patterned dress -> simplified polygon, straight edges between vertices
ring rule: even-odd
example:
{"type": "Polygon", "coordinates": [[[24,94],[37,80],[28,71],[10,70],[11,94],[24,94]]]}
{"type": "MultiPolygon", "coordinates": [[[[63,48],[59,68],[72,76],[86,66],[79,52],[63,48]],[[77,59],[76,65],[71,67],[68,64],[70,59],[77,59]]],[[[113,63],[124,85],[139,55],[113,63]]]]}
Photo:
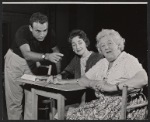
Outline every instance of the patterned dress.
{"type": "MultiPolygon", "coordinates": [[[[98,99],[94,100],[76,108],[70,108],[67,112],[66,119],[69,120],[119,120],[121,116],[122,98],[122,96],[116,95],[112,95],[104,93],[98,92],[99,91],[95,92],[95,93],[98,99]]],[[[107,82],[111,84],[116,84],[116,83],[124,81],[131,78],[132,77],[138,72],[142,70],[143,70],[142,66],[138,61],[136,58],[131,55],[126,53],[127,52],[122,52],[113,64],[112,68],[108,70],[108,66],[109,64],[107,60],[106,59],[102,59],[85,74],[89,79],[96,80],[102,80],[107,77],[107,82]]],[[[146,107],[138,109],[134,110],[132,110],[127,112],[127,119],[130,120],[141,120],[145,119],[148,112],[146,107]]],[[[143,94],[141,92],[141,95],[132,95],[135,97],[129,97],[132,98],[128,100],[129,105],[137,104],[141,103],[146,100],[143,94]]]]}

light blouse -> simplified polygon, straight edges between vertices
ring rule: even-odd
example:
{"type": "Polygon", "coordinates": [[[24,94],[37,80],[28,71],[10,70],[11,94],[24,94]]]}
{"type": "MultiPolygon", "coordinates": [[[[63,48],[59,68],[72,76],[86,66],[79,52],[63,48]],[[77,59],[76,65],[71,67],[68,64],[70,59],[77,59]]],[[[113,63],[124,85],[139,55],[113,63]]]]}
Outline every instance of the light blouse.
{"type": "Polygon", "coordinates": [[[106,58],[103,59],[99,61],[87,72],[85,74],[86,77],[92,80],[104,80],[104,78],[106,78],[108,83],[113,84],[127,80],[131,78],[138,72],[142,70],[144,70],[142,66],[139,62],[138,59],[131,55],[125,52],[122,52],[114,62],[111,68],[108,70],[109,63],[106,58]]]}
{"type": "Polygon", "coordinates": [[[85,73],[86,67],[86,63],[89,57],[92,53],[91,50],[88,55],[85,57],[81,57],[80,59],[81,71],[81,75],[82,77],[85,73]]]}

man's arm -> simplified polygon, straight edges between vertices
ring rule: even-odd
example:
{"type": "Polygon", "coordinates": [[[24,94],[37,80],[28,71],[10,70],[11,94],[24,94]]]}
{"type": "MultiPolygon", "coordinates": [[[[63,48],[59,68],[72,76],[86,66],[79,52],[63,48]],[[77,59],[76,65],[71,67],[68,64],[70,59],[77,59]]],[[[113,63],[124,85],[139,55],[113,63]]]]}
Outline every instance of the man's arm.
{"type": "Polygon", "coordinates": [[[24,55],[25,60],[39,61],[42,61],[43,60],[42,57],[43,54],[41,53],[32,52],[30,49],[30,48],[29,44],[24,44],[20,46],[20,50],[21,50],[23,57],[24,55]]]}
{"type": "MultiPolygon", "coordinates": [[[[57,75],[58,74],[61,72],[61,60],[59,60],[56,64],[57,75]]],[[[53,52],[59,53],[60,52],[58,47],[56,46],[52,48],[53,52]]]]}
{"type": "MultiPolygon", "coordinates": [[[[29,44],[24,44],[20,46],[20,49],[26,61],[27,60],[31,60],[37,62],[38,61],[42,61],[43,60],[42,55],[44,54],[40,53],[32,52],[30,49],[30,48],[29,44]]],[[[64,54],[58,53],[46,53],[45,56],[45,60],[48,60],[54,63],[56,63],[60,60],[63,55],[64,54]]]]}

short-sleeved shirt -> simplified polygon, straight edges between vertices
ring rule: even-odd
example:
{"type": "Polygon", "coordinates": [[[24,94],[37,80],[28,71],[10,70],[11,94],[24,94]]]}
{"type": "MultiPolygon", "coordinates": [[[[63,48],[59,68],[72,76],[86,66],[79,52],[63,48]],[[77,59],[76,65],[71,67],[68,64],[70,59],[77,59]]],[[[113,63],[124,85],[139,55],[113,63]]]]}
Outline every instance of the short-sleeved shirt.
{"type": "Polygon", "coordinates": [[[51,30],[49,30],[46,37],[45,37],[44,41],[41,42],[35,39],[32,34],[30,30],[29,31],[29,26],[27,25],[23,25],[25,26],[22,26],[17,30],[14,41],[13,42],[11,48],[15,54],[19,55],[20,57],[24,58],[19,47],[24,44],[29,44],[31,51],[41,53],[52,52],[51,48],[55,47],[56,46],[56,42],[54,34],[55,33],[51,30]]]}
{"type": "Polygon", "coordinates": [[[131,78],[138,72],[142,70],[144,70],[142,66],[137,59],[133,56],[125,52],[122,52],[119,56],[114,62],[111,68],[109,69],[108,70],[109,63],[106,58],[103,59],[98,62],[87,72],[86,73],[85,75],[90,79],[95,80],[104,80],[102,79],[106,78],[108,83],[113,84],[127,80],[131,78]]]}

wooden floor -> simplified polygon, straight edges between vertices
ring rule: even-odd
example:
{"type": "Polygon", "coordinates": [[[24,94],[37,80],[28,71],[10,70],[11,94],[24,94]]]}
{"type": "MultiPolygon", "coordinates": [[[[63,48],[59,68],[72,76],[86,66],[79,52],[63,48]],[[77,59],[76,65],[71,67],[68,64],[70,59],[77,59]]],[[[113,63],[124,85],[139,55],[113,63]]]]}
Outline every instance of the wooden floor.
{"type": "MultiPolygon", "coordinates": [[[[6,103],[4,91],[4,89],[3,87],[2,93],[3,99],[2,104],[3,102],[2,107],[2,120],[8,120],[6,107],[6,103]]],[[[48,112],[44,110],[40,110],[38,111],[39,113],[38,119],[41,120],[46,120],[48,116],[47,113],[48,112]],[[44,115],[44,116],[43,117],[43,115],[44,115]]]]}

